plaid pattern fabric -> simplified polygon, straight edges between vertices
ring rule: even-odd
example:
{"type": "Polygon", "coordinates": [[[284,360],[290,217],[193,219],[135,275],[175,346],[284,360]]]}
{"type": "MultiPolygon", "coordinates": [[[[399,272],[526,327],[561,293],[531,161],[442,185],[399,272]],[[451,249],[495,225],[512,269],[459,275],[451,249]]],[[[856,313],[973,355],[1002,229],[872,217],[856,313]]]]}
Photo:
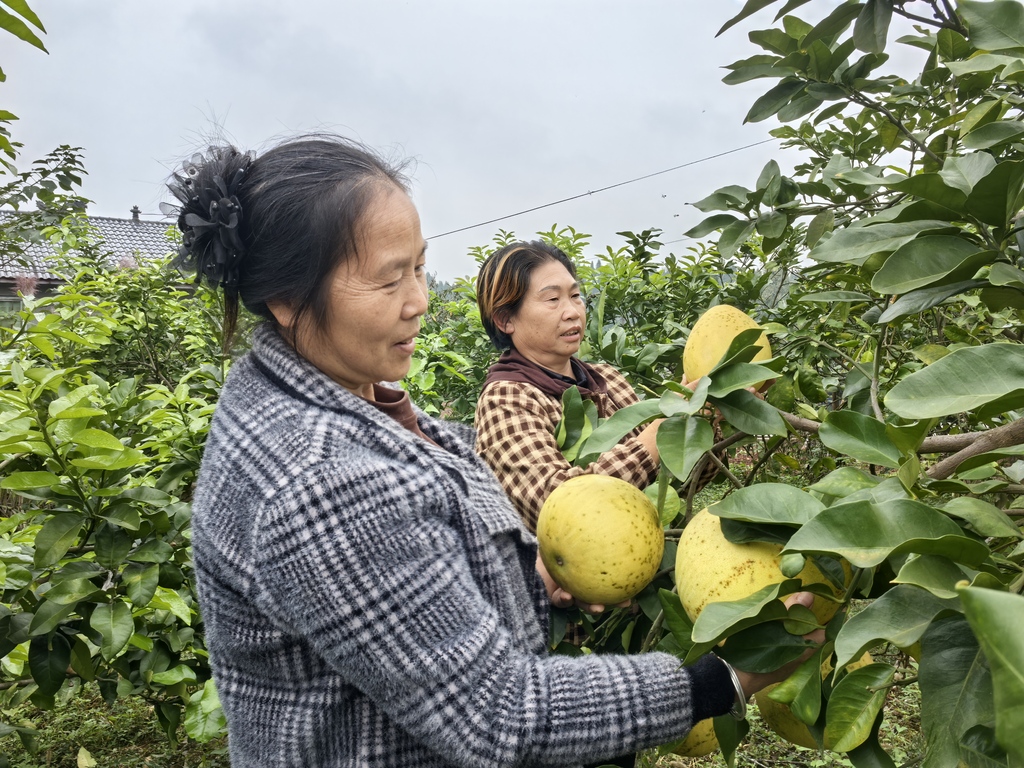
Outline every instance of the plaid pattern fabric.
{"type": "Polygon", "coordinates": [[[547,657],[548,602],[535,568],[536,546],[486,465],[473,453],[471,430],[418,414],[421,428],[438,445],[431,445],[333,382],[299,356],[269,326],[257,329],[252,352],[233,367],[220,399],[207,444],[193,506],[193,547],[207,646],[227,720],[233,768],[368,766],[439,768],[449,766],[573,766],[683,738],[696,714],[722,714],[732,697],[731,688],[703,676],[717,661],[685,669],[671,655],[547,657]]]}
{"type": "MultiPolygon", "coordinates": [[[[636,438],[637,430],[586,468],[572,467],[561,454],[553,431],[562,416],[561,400],[545,393],[528,383],[499,381],[490,383],[482,392],[475,411],[476,451],[492,469],[529,529],[535,532],[538,515],[545,499],[561,483],[573,477],[586,474],[599,474],[617,477],[643,489],[654,480],[659,465],[636,438]]],[[[600,418],[606,418],[616,411],[639,400],[631,385],[614,367],[606,364],[592,364],[607,381],[608,393],[594,396],[600,418]]]]}

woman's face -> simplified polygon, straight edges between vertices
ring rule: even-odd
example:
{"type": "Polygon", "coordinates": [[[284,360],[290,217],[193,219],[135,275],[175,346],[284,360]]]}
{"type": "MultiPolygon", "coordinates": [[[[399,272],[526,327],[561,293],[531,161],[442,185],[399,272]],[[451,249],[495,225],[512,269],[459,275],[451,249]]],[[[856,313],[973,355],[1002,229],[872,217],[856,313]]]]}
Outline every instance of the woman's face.
{"type": "MultiPolygon", "coordinates": [[[[372,400],[373,383],[399,381],[408,373],[422,316],[427,308],[425,257],[426,244],[422,236],[418,213],[408,196],[398,188],[389,187],[382,190],[361,224],[358,240],[358,254],[338,266],[330,276],[328,321],[322,332],[300,327],[297,340],[298,351],[335,381],[356,394],[372,400]]],[[[287,308],[270,307],[284,327],[290,327],[291,317],[287,308]]]]}
{"type": "Polygon", "coordinates": [[[512,339],[514,347],[529,360],[555,372],[571,375],[570,357],[579,350],[585,321],[585,310],[578,282],[559,261],[545,261],[533,270],[528,290],[518,311],[502,328],[512,339]]]}

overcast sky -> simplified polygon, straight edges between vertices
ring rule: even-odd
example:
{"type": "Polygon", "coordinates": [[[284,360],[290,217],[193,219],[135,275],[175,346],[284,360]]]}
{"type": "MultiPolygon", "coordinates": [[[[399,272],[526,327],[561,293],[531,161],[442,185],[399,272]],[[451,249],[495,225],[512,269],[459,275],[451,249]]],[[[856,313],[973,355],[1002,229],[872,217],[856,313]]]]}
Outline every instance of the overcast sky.
{"type": "MultiPolygon", "coordinates": [[[[593,251],[624,244],[615,231],[661,227],[664,241],[675,241],[703,216],[687,204],[728,183],[753,184],[762,165],[774,154],[785,168],[795,163],[770,143],[551,208],[444,237],[442,233],[728,151],[768,138],[769,123],[742,125],[743,115],[769,81],[729,87],[721,83],[724,65],[759,52],[745,37],[748,30],[770,26],[771,10],[715,39],[715,31],[743,5],[737,0],[307,0],[164,0],[31,0],[46,27],[47,55],[4,34],[0,42],[0,63],[8,78],[0,87],[0,106],[20,116],[11,131],[24,144],[23,165],[62,143],[84,147],[88,176],[84,189],[94,215],[128,217],[134,204],[157,220],[167,174],[210,138],[225,137],[244,151],[299,132],[327,129],[353,137],[385,151],[413,158],[414,195],[430,245],[428,268],[445,280],[474,271],[467,248],[488,242],[501,226],[527,238],[557,222],[592,234],[593,251]]],[[[679,253],[691,242],[685,240],[666,246],[679,253]]]]}

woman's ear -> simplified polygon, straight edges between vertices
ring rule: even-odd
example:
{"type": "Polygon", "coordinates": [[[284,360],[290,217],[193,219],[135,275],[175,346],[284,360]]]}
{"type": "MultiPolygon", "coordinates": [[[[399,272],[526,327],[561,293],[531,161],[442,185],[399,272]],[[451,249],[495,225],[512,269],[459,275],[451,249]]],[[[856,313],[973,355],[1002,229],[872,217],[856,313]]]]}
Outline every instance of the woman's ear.
{"type": "Polygon", "coordinates": [[[494,325],[503,333],[510,336],[514,333],[514,321],[506,314],[508,313],[501,312],[494,314],[494,325]]]}
{"type": "Polygon", "coordinates": [[[293,331],[292,325],[295,319],[295,312],[291,307],[285,304],[277,302],[271,302],[266,305],[280,327],[286,330],[293,331]]]}

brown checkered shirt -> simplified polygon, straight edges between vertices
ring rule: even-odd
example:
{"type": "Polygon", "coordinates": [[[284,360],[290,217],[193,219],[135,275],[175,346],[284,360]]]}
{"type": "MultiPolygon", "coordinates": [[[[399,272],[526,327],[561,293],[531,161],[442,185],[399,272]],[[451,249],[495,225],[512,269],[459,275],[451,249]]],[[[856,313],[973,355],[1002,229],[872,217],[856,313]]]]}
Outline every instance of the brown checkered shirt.
{"type": "MultiPolygon", "coordinates": [[[[562,416],[561,400],[523,382],[496,381],[485,387],[478,402],[475,415],[476,451],[492,469],[528,528],[534,532],[541,507],[548,495],[561,483],[573,477],[586,474],[598,474],[618,477],[642,489],[655,480],[659,465],[636,437],[640,429],[636,430],[586,468],[574,467],[561,454],[554,434],[555,428],[562,416]]],[[[638,396],[625,378],[611,365],[595,363],[593,367],[606,379],[608,392],[592,396],[600,417],[606,418],[619,409],[639,401],[638,396]]]]}

